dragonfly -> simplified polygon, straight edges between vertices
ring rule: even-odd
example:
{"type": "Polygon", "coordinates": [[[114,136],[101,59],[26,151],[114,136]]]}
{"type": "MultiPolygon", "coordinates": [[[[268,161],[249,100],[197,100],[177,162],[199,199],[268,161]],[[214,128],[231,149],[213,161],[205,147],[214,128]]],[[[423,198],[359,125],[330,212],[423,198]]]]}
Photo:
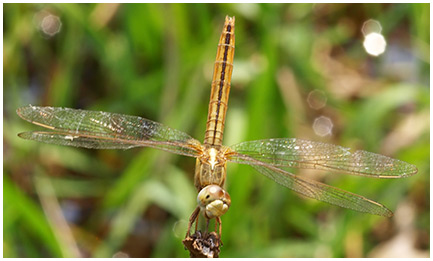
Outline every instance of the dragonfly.
{"type": "Polygon", "coordinates": [[[352,210],[391,218],[393,214],[386,206],[367,198],[332,186],[291,173],[287,168],[311,169],[341,172],[347,174],[378,178],[399,178],[408,177],[417,173],[416,166],[390,157],[361,150],[354,150],[336,145],[294,138],[283,138],[246,141],[230,146],[223,145],[223,135],[231,82],[235,45],[235,18],[227,16],[218,45],[214,68],[205,134],[203,143],[183,132],[145,118],[115,113],[56,107],[43,107],[30,105],[17,109],[17,113],[21,118],[48,130],[35,131],[19,133],[18,136],[24,139],[53,144],[80,147],[92,149],[129,149],[137,147],[150,147],[177,154],[196,158],[194,185],[198,192],[197,205],[189,220],[187,232],[188,237],[194,224],[197,232],[198,217],[202,214],[208,223],[210,219],[215,219],[215,229],[221,235],[221,218],[228,210],[231,204],[230,194],[223,189],[226,178],[226,166],[228,162],[250,165],[260,173],[283,186],[288,188],[301,195],[352,210]]]}

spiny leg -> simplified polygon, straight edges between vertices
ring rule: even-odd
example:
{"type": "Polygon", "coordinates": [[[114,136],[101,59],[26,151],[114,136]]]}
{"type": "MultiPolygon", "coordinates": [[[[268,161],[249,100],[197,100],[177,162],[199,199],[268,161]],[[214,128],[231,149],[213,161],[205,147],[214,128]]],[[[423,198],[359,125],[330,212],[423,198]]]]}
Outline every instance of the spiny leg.
{"type": "Polygon", "coordinates": [[[191,215],[189,219],[189,221],[186,237],[190,236],[190,230],[193,223],[196,222],[195,232],[196,230],[197,232],[198,217],[200,210],[200,209],[198,206],[191,215]]]}

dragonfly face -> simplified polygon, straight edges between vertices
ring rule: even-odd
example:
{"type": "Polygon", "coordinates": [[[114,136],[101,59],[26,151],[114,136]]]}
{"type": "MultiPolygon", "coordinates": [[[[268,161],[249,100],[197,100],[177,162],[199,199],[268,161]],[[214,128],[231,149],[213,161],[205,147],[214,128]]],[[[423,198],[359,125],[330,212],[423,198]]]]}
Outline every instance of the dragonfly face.
{"type": "Polygon", "coordinates": [[[244,142],[228,147],[222,145],[223,132],[233,66],[234,44],[234,18],[226,17],[224,27],[219,41],[214,69],[205,137],[203,144],[185,133],[141,117],[104,112],[89,111],[55,107],[26,106],[18,109],[17,114],[22,118],[32,123],[48,129],[48,131],[36,131],[20,133],[21,138],[54,144],[97,149],[127,149],[137,147],[150,147],[181,155],[197,158],[194,182],[198,192],[198,205],[190,218],[187,234],[189,237],[192,224],[198,224],[198,217],[201,212],[207,220],[215,218],[221,235],[221,216],[227,212],[231,202],[229,194],[223,190],[226,177],[226,161],[250,165],[261,174],[301,195],[353,210],[388,217],[393,215],[391,211],[381,204],[361,196],[312,180],[289,173],[288,168],[299,168],[332,171],[375,178],[401,178],[416,174],[418,170],[415,166],[402,161],[366,151],[355,151],[336,145],[292,138],[269,139],[244,142]]]}
{"type": "Polygon", "coordinates": [[[228,193],[219,186],[217,185],[208,185],[201,190],[198,194],[197,200],[199,208],[207,219],[218,218],[226,213],[229,208],[231,203],[231,199],[228,193]]]}

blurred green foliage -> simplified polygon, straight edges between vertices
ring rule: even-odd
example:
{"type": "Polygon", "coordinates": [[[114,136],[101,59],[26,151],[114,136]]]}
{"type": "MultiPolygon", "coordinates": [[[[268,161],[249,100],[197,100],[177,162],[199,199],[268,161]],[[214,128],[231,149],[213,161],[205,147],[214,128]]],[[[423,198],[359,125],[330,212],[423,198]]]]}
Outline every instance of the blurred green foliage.
{"type": "Polygon", "coordinates": [[[192,183],[195,160],[145,148],[125,151],[81,149],[42,144],[18,139],[16,133],[37,128],[19,119],[14,110],[28,104],[58,106],[140,115],[186,132],[200,140],[204,135],[212,69],[217,45],[225,15],[236,16],[236,49],[232,87],[226,124],[225,145],[248,140],[281,137],[294,137],[327,142],[388,155],[417,165],[420,173],[407,179],[382,180],[298,170],[294,173],[314,177],[323,182],[371,198],[398,212],[390,219],[355,212],[308,199],[301,199],[292,192],[257,173],[250,167],[229,164],[227,188],[232,198],[231,210],[223,218],[223,238],[222,257],[355,257],[392,255],[383,247],[399,235],[407,239],[406,252],[398,256],[429,256],[430,205],[429,198],[430,147],[429,132],[429,61],[430,27],[429,4],[66,4],[3,4],[4,107],[3,248],[5,257],[69,257],[77,255],[92,257],[130,256],[135,257],[188,257],[181,243],[189,216],[195,206],[196,193],[192,183]],[[380,22],[388,50],[379,57],[369,56],[362,47],[362,24],[370,18],[380,22]],[[314,120],[324,115],[333,121],[332,135],[322,137],[315,135],[312,127],[314,120]],[[326,98],[326,106],[319,108],[309,105],[312,90],[320,90],[326,98]],[[55,27],[56,16],[61,23],[60,32],[51,36],[42,30],[41,24],[48,21],[55,27]],[[68,227],[57,221],[67,219],[68,227]],[[409,225],[402,229],[401,219],[409,225]]]}

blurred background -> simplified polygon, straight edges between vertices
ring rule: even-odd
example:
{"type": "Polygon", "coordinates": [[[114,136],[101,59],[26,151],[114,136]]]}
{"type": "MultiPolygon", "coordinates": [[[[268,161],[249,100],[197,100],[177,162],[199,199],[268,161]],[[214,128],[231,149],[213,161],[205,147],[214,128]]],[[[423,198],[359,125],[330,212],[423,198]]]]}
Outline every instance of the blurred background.
{"type": "Polygon", "coordinates": [[[383,154],[418,166],[418,175],[399,180],[375,179],[309,170],[296,170],[295,174],[305,176],[366,197],[384,204],[396,214],[392,219],[360,213],[304,198],[266,178],[248,166],[229,164],[226,187],[232,198],[232,208],[223,216],[222,257],[428,257],[430,241],[429,161],[430,93],[430,21],[429,4],[7,4],[3,4],[3,63],[4,71],[3,140],[3,257],[189,257],[181,242],[186,232],[187,220],[195,207],[196,193],[193,183],[195,160],[147,148],[126,150],[91,150],[43,144],[19,139],[16,133],[39,129],[16,116],[15,109],[29,104],[97,110],[141,116],[186,132],[203,141],[213,67],[217,45],[226,15],[236,16],[236,47],[232,87],[226,124],[224,145],[229,145],[248,140],[282,137],[293,137],[325,142],[383,154]]]}

